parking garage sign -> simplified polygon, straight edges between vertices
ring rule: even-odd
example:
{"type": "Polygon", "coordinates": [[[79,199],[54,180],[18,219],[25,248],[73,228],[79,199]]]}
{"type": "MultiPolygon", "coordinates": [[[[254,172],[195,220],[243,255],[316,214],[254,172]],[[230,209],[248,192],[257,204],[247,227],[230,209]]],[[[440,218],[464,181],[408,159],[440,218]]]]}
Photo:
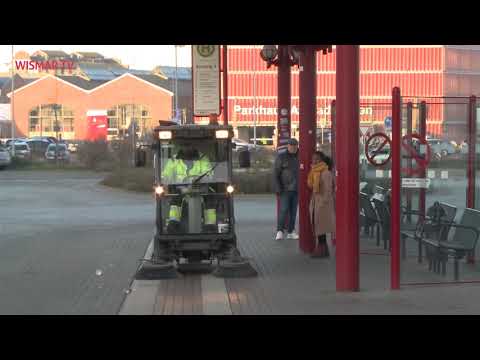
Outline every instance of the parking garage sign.
{"type": "Polygon", "coordinates": [[[221,100],[220,95],[220,45],[193,45],[192,50],[193,91],[193,108],[194,116],[208,116],[212,114],[220,115],[220,104],[221,100]]]}

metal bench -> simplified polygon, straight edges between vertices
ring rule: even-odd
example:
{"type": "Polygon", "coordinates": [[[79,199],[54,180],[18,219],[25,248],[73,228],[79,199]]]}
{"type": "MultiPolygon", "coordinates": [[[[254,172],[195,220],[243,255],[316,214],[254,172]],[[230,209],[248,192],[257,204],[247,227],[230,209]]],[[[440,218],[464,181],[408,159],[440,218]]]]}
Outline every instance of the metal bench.
{"type": "Polygon", "coordinates": [[[455,229],[454,235],[453,235],[451,240],[448,240],[448,232],[437,239],[423,239],[422,241],[434,251],[432,251],[433,261],[442,264],[442,274],[445,275],[446,265],[450,257],[454,259],[454,277],[455,281],[459,280],[459,261],[468,255],[474,253],[480,234],[480,211],[474,209],[466,208],[459,223],[460,224],[450,223],[451,224],[445,223],[448,227],[448,229],[455,229]]]}
{"type": "MultiPolygon", "coordinates": [[[[417,210],[408,210],[403,207],[401,230],[402,252],[402,259],[406,260],[406,243],[407,239],[415,240],[418,244],[418,262],[423,263],[423,248],[424,244],[423,239],[427,239],[434,236],[436,239],[445,240],[450,228],[449,225],[453,223],[456,215],[457,209],[455,206],[442,202],[438,203],[444,211],[444,216],[440,219],[443,223],[433,223],[434,220],[417,210]],[[418,217],[417,223],[409,223],[406,219],[410,214],[418,217]]],[[[428,247],[427,250],[427,255],[430,267],[434,264],[434,257],[429,256],[428,247]]]]}
{"type": "Polygon", "coordinates": [[[381,222],[377,213],[370,199],[369,195],[363,192],[360,192],[360,209],[361,225],[364,227],[365,233],[371,235],[370,230],[374,228],[376,229],[377,246],[379,246],[380,240],[380,228],[381,222]]]}
{"type": "MultiPolygon", "coordinates": [[[[382,232],[382,236],[384,245],[384,249],[387,250],[390,239],[390,225],[391,219],[389,206],[386,204],[387,200],[384,196],[377,196],[373,195],[372,200],[379,218],[382,232]]],[[[378,240],[376,245],[379,245],[378,240]]]]}

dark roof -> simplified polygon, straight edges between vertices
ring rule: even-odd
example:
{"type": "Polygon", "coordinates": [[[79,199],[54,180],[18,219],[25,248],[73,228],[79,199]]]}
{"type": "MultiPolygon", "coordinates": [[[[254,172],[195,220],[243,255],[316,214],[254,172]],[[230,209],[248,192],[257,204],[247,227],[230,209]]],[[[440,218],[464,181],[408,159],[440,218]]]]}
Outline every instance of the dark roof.
{"type": "MultiPolygon", "coordinates": [[[[23,78],[19,75],[15,73],[14,80],[14,90],[16,90],[38,79],[39,78],[23,78]]],[[[10,99],[5,96],[12,91],[12,85],[11,78],[8,78],[8,80],[4,82],[2,87],[0,89],[1,89],[0,94],[5,97],[2,101],[5,101],[5,99],[10,99]]],[[[9,100],[5,102],[10,102],[9,100]]]]}
{"type": "Polygon", "coordinates": [[[59,50],[39,50],[41,51],[46,54],[47,54],[48,57],[69,57],[69,56],[66,52],[59,50]]]}
{"type": "Polygon", "coordinates": [[[10,81],[10,77],[0,77],[0,90],[4,85],[5,83],[10,81]]]}
{"type": "Polygon", "coordinates": [[[107,80],[87,80],[81,77],[77,76],[58,76],[58,78],[70,83],[70,84],[75,85],[85,90],[91,90],[109,81],[107,80]]]}
{"type": "Polygon", "coordinates": [[[78,54],[85,58],[103,58],[105,57],[101,54],[96,52],[76,52],[73,54],[78,54]]]}
{"type": "MultiPolygon", "coordinates": [[[[104,80],[87,80],[81,77],[77,76],[58,76],[59,78],[79,87],[86,90],[91,90],[95,88],[114,79],[104,80]]],[[[168,87],[168,81],[162,78],[152,74],[132,74],[137,77],[153,84],[161,87],[167,90],[171,90],[168,87]]],[[[117,78],[120,76],[116,76],[113,78],[117,78]]]]}
{"type": "MultiPolygon", "coordinates": [[[[177,67],[177,75],[179,80],[191,80],[192,77],[191,68],[187,67],[177,67]]],[[[175,78],[175,67],[173,66],[160,66],[158,67],[163,73],[163,74],[169,78],[175,78]]]]}
{"type": "MultiPolygon", "coordinates": [[[[104,80],[94,80],[92,79],[88,80],[79,76],[56,76],[60,79],[86,90],[91,90],[120,76],[114,76],[113,78],[104,80]]],[[[141,70],[139,74],[131,74],[141,79],[171,91],[168,86],[168,81],[154,74],[144,74],[141,70]]],[[[11,79],[7,78],[0,90],[0,103],[10,103],[9,98],[5,96],[11,92],[11,79]]],[[[14,83],[14,89],[16,90],[30,83],[39,79],[40,78],[23,78],[16,73],[14,83]]],[[[125,71],[130,73],[132,71],[125,71]]]]}
{"type": "Polygon", "coordinates": [[[79,62],[78,67],[89,79],[94,80],[111,80],[129,71],[128,69],[124,67],[117,63],[99,63],[79,62]]]}
{"type": "Polygon", "coordinates": [[[171,91],[168,80],[162,78],[156,75],[152,74],[133,74],[137,77],[153,84],[161,87],[167,90],[171,91]]]}

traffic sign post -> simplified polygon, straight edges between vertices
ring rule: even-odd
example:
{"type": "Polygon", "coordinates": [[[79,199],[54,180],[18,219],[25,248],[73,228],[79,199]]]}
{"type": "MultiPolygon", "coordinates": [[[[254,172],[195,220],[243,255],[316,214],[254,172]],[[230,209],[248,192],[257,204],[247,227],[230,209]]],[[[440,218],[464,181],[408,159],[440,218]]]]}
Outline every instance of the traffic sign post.
{"type": "Polygon", "coordinates": [[[384,120],[384,124],[385,130],[391,130],[392,128],[392,118],[391,116],[387,116],[384,120]]]}
{"type": "Polygon", "coordinates": [[[193,112],[194,116],[199,117],[209,116],[213,114],[220,115],[221,111],[221,99],[220,92],[221,88],[220,81],[220,45],[196,45],[192,47],[192,60],[193,112]]]}

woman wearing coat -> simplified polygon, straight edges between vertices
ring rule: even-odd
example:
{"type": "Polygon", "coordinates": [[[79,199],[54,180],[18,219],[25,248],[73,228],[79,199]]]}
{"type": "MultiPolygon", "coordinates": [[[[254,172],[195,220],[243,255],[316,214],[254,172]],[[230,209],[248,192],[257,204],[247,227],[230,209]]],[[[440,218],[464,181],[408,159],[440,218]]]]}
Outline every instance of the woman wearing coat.
{"type": "Polygon", "coordinates": [[[316,247],[311,257],[329,257],[330,252],[327,245],[326,234],[335,232],[335,220],[334,199],[333,178],[331,168],[332,164],[330,158],[320,151],[313,153],[311,169],[308,176],[308,186],[312,191],[309,210],[310,210],[310,218],[316,241],[316,247]]]}

